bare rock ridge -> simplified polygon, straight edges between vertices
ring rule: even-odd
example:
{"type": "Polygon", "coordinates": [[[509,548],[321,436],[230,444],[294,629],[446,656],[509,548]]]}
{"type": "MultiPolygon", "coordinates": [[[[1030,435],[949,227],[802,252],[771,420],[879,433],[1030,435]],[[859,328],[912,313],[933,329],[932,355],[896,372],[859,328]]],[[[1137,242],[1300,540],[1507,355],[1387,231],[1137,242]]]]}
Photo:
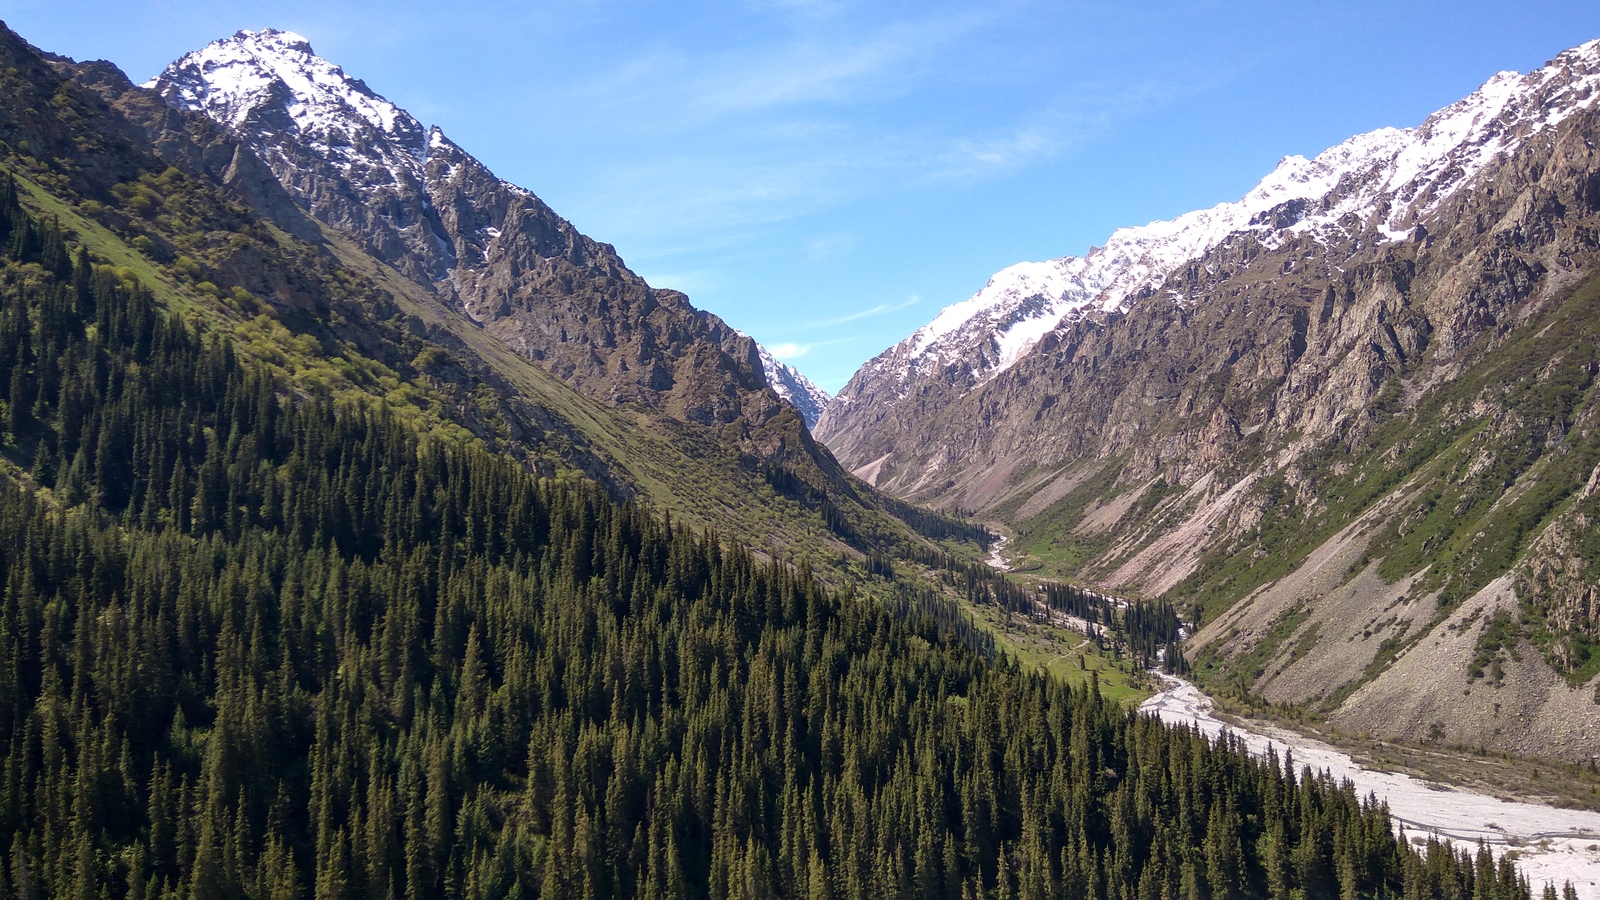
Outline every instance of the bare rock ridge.
{"type": "Polygon", "coordinates": [[[1353,731],[1581,759],[1600,753],[1600,542],[1600,387],[1600,40],[1566,51],[1531,74],[1502,73],[1416,127],[1362,134],[1309,160],[1290,156],[1242,200],[1117,233],[1084,256],[1016,266],[862,368],[829,406],[816,431],[845,465],[887,491],[1008,525],[1023,567],[1177,601],[1202,617],[1190,654],[1211,689],[1306,705],[1353,731]]]}
{"type": "Polygon", "coordinates": [[[625,266],[612,247],[586,237],[529,191],[499,179],[463,149],[316,54],[304,37],[268,29],[241,32],[178,59],[147,85],[176,108],[201,113],[216,121],[252,150],[310,216],[361,239],[367,250],[465,312],[517,351],[586,393],[611,404],[633,405],[704,425],[766,422],[781,408],[767,386],[756,343],[712,315],[694,308],[680,292],[653,288],[625,266]]]}

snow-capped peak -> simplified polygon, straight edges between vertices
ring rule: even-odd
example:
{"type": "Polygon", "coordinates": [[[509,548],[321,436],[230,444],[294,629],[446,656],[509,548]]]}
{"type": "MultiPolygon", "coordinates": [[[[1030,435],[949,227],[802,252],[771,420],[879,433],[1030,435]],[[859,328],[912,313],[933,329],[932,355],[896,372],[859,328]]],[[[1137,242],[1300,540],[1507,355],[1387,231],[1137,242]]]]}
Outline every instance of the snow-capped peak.
{"type": "Polygon", "coordinates": [[[370,90],[362,81],[348,77],[340,67],[316,56],[308,40],[297,33],[268,29],[257,31],[244,30],[182,57],[144,86],[155,89],[164,76],[174,81],[183,104],[233,128],[242,127],[251,113],[267,105],[284,104],[294,128],[302,133],[340,125],[353,117],[385,133],[410,140],[422,136],[423,128],[412,116],[370,90]]]}
{"type": "Polygon", "coordinates": [[[251,139],[254,148],[272,163],[269,147],[293,143],[342,168],[378,164],[392,177],[417,176],[429,152],[429,133],[418,120],[314,52],[308,40],[297,33],[268,28],[258,31],[243,30],[180,58],[143,86],[160,91],[170,104],[198,112],[251,139]]]}
{"type": "MultiPolygon", "coordinates": [[[[1122,228],[1083,256],[1014,265],[994,275],[972,298],[945,308],[933,321],[868,364],[857,377],[889,375],[903,384],[917,371],[940,372],[960,359],[968,361],[976,384],[1010,367],[1050,331],[1090,313],[1119,311],[1139,292],[1159,285],[1180,268],[1236,234],[1249,231],[1270,246],[1287,234],[1306,233],[1319,239],[1341,237],[1352,220],[1392,241],[1409,237],[1417,224],[1494,159],[1600,99],[1600,39],[1563,52],[1544,67],[1528,74],[1500,72],[1467,97],[1437,112],[1416,128],[1384,128],[1356,136],[1311,158],[1288,155],[1242,199],[1138,227],[1122,228]]],[[[840,398],[850,403],[851,387],[840,398]]]]}
{"type": "Polygon", "coordinates": [[[797,369],[778,360],[765,346],[755,341],[759,359],[768,384],[780,397],[796,409],[802,416],[808,427],[814,427],[832,399],[831,395],[814,384],[797,369]]]}

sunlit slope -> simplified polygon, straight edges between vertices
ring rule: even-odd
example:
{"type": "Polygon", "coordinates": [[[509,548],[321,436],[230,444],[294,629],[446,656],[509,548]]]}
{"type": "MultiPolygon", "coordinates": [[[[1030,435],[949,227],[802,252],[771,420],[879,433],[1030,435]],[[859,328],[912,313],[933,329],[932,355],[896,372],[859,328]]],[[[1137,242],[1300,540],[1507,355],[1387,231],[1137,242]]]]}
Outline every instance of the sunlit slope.
{"type": "Polygon", "coordinates": [[[677,516],[743,536],[760,546],[852,567],[869,551],[928,545],[812,442],[798,414],[784,406],[757,425],[738,419],[713,427],[678,420],[660,410],[631,405],[612,407],[576,392],[341,234],[302,215],[245,147],[204,119],[168,110],[155,96],[133,87],[112,66],[47,60],[9,33],[0,42],[0,163],[16,173],[25,205],[52,220],[97,260],[117,264],[149,286],[160,302],[211,334],[229,337],[238,352],[271,365],[300,393],[378,400],[417,427],[515,453],[546,474],[572,470],[593,477],[619,496],[640,496],[677,516]]]}

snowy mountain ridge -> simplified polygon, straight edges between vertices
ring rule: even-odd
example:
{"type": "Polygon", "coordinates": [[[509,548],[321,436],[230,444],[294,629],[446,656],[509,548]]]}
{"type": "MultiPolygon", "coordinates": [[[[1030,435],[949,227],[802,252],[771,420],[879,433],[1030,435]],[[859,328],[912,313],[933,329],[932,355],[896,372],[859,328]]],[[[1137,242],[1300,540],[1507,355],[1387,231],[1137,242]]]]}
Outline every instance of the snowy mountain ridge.
{"type": "MultiPolygon", "coordinates": [[[[299,34],[268,28],[258,32],[246,30],[185,55],[168,67],[161,75],[173,76],[187,105],[230,127],[242,127],[255,107],[285,99],[297,131],[307,132],[338,127],[351,112],[376,128],[408,138],[422,157],[422,127],[414,118],[343,72],[342,68],[316,56],[307,39],[299,34]],[[287,98],[276,96],[281,88],[290,91],[287,98]]],[[[142,86],[155,90],[163,76],[157,76],[142,86]]]]}
{"type": "MultiPolygon", "coordinates": [[[[496,177],[435,127],[429,127],[317,54],[299,33],[269,29],[242,31],[181,57],[143,86],[161,93],[170,105],[203,114],[244,138],[285,184],[312,206],[346,192],[361,202],[326,206],[333,224],[357,232],[390,231],[393,238],[380,240],[375,250],[409,268],[407,273],[461,299],[464,309],[482,323],[506,307],[505,301],[473,302],[493,276],[484,271],[491,261],[515,256],[518,225],[525,227],[544,206],[531,192],[496,177]],[[504,196],[494,197],[484,187],[492,183],[504,196]]],[[[783,365],[756,344],[767,384],[813,425],[830,398],[792,367],[783,365]]],[[[576,265],[607,267],[610,247],[589,245],[577,235],[550,235],[547,225],[534,223],[530,231],[545,256],[567,257],[576,265]]]]}
{"type": "Polygon", "coordinates": [[[1527,75],[1501,71],[1466,98],[1438,111],[1416,128],[1384,128],[1355,136],[1311,159],[1289,155],[1244,198],[1142,226],[1119,229],[1084,256],[1018,264],[998,272],[974,297],[943,309],[935,319],[864,366],[835,400],[841,413],[872,385],[881,397],[888,378],[899,386],[889,392],[903,396],[914,377],[948,377],[949,366],[964,367],[973,387],[1010,367],[1052,330],[1086,316],[1122,312],[1139,293],[1157,288],[1174,272],[1236,234],[1248,232],[1270,248],[1289,235],[1305,233],[1327,244],[1372,226],[1389,240],[1408,239],[1422,219],[1473,178],[1490,161],[1549,129],[1600,97],[1600,39],[1563,52],[1542,68],[1527,75]]]}
{"type": "Polygon", "coordinates": [[[814,427],[833,398],[828,393],[814,384],[796,368],[780,361],[764,346],[756,342],[758,356],[769,386],[783,399],[800,412],[808,427],[814,427]]]}
{"type": "Polygon", "coordinates": [[[296,140],[324,160],[370,184],[407,180],[421,182],[430,151],[441,149],[448,141],[438,129],[428,130],[422,123],[331,63],[315,55],[307,39],[298,34],[269,28],[258,31],[244,30],[183,56],[142,86],[162,92],[170,104],[201,113],[236,132],[257,137],[255,149],[266,152],[269,163],[273,162],[270,143],[259,139],[258,116],[278,131],[277,138],[296,140]]]}

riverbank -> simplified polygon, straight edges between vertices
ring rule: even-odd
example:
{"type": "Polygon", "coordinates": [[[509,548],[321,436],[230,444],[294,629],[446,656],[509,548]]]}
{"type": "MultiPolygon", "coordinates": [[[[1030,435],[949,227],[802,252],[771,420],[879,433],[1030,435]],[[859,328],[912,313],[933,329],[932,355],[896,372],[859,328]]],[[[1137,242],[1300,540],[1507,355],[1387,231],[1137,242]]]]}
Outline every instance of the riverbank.
{"type": "Polygon", "coordinates": [[[1180,679],[1162,676],[1168,688],[1145,701],[1139,708],[1169,724],[1195,727],[1214,738],[1226,730],[1243,739],[1253,754],[1264,755],[1270,746],[1280,752],[1292,750],[1297,766],[1304,765],[1351,781],[1360,795],[1373,794],[1389,804],[1392,817],[1408,832],[1418,837],[1430,834],[1470,845],[1484,840],[1497,854],[1514,853],[1519,868],[1534,884],[1536,894],[1544,883],[1572,882],[1584,900],[1600,900],[1600,813],[1505,800],[1414,778],[1403,773],[1375,771],[1362,766],[1341,749],[1268,723],[1254,722],[1225,723],[1214,714],[1209,700],[1197,687],[1180,679]]]}

